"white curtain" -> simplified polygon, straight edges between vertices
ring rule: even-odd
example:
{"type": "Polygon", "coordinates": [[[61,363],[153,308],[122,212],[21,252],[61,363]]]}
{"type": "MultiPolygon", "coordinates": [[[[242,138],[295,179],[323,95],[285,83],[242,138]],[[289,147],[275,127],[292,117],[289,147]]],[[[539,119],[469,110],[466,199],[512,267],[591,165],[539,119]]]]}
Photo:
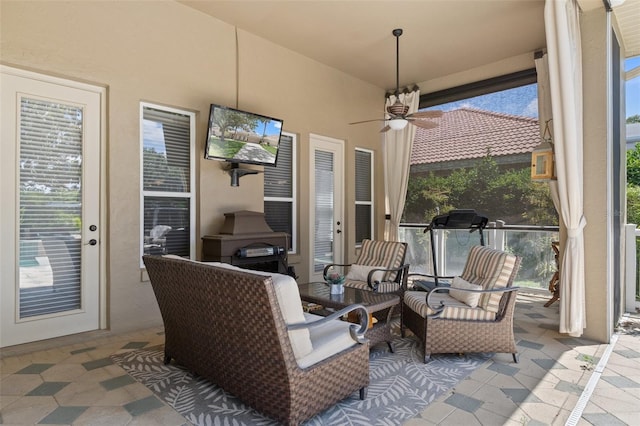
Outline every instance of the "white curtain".
{"type": "MultiPolygon", "coordinates": [[[[410,167],[410,158],[416,130],[415,126],[409,124],[401,131],[390,130],[384,133],[384,140],[383,144],[384,154],[385,195],[386,211],[390,216],[390,220],[386,221],[384,239],[388,241],[397,241],[399,226],[405,203],[410,167]]],[[[420,92],[417,90],[412,92],[399,94],[398,98],[403,104],[409,106],[408,113],[417,112],[419,105],[420,92]]],[[[392,95],[386,100],[385,109],[396,101],[396,96],[392,95]]]]}
{"type": "MultiPolygon", "coordinates": [[[[546,138],[545,131],[549,130],[553,136],[552,123],[548,120],[552,120],[552,112],[550,86],[548,64],[548,54],[544,53],[542,57],[535,59],[535,64],[537,76],[538,114],[541,139],[546,138]],[[547,129],[547,122],[550,127],[547,129]]],[[[549,180],[550,194],[556,211],[560,214],[560,207],[557,180],[549,180]]]]}
{"type": "Polygon", "coordinates": [[[584,252],[584,241],[583,230],[586,224],[586,220],[583,214],[583,155],[582,70],[581,49],[578,7],[575,0],[546,0],[544,13],[549,69],[550,89],[553,119],[553,130],[560,212],[563,221],[567,229],[567,240],[565,245],[560,268],[560,332],[576,337],[581,336],[586,325],[585,307],[584,252]]]}

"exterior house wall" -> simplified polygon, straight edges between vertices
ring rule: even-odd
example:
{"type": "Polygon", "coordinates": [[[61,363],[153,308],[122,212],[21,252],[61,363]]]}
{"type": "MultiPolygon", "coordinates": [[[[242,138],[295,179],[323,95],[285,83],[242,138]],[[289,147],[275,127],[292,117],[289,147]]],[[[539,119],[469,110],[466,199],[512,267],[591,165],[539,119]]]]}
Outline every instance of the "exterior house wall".
{"type": "MultiPolygon", "coordinates": [[[[173,1],[129,2],[3,2],[0,17],[1,60],[5,64],[66,78],[90,82],[107,88],[107,199],[106,214],[108,230],[107,257],[108,328],[118,332],[162,323],[150,284],[141,280],[139,243],[140,227],[140,160],[139,103],[145,101],[197,112],[196,134],[197,178],[197,253],[200,258],[200,236],[217,233],[226,212],[241,210],[263,211],[263,174],[242,177],[239,187],[232,188],[221,163],[204,159],[204,142],[210,103],[236,106],[236,32],[234,27],[173,1]]],[[[238,30],[238,108],[284,119],[284,131],[298,134],[300,254],[291,260],[307,259],[308,211],[308,134],[312,132],[345,140],[346,194],[348,200],[354,200],[354,149],[357,145],[376,152],[376,170],[382,167],[381,143],[375,125],[349,126],[348,122],[379,115],[385,102],[383,90],[245,32],[238,30]]],[[[355,257],[355,230],[349,226],[355,216],[355,206],[347,202],[344,232],[348,256],[355,257]]],[[[376,215],[381,236],[384,214],[383,197],[377,196],[376,215]]],[[[306,262],[295,266],[300,276],[306,276],[306,262]]],[[[380,192],[383,187],[382,174],[377,174],[375,184],[380,192]]]]}

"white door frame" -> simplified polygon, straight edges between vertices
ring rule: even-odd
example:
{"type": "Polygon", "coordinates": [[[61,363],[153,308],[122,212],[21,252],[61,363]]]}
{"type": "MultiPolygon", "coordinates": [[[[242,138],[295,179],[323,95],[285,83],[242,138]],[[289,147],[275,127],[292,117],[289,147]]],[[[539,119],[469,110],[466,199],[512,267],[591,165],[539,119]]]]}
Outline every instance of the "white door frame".
{"type": "MultiPolygon", "coordinates": [[[[86,241],[82,241],[82,256],[81,279],[83,287],[90,284],[90,292],[97,300],[92,306],[89,325],[77,315],[83,314],[41,316],[26,320],[17,318],[17,305],[19,298],[15,283],[19,281],[18,255],[19,247],[17,212],[19,172],[17,168],[18,143],[16,133],[18,122],[8,114],[16,113],[16,100],[4,96],[1,105],[3,150],[9,162],[16,160],[12,166],[2,171],[2,180],[0,188],[4,205],[0,215],[2,219],[0,229],[2,236],[0,243],[0,262],[3,262],[0,274],[0,292],[2,300],[0,347],[40,340],[106,327],[106,215],[106,88],[0,65],[0,71],[3,81],[3,91],[15,86],[24,91],[26,97],[58,99],[65,103],[75,103],[68,98],[78,96],[83,99],[90,99],[92,116],[83,120],[86,124],[85,132],[92,131],[97,141],[91,146],[92,154],[83,157],[83,170],[96,170],[92,186],[83,187],[83,191],[98,191],[90,204],[83,201],[83,212],[82,235],[86,235],[88,226],[96,224],[99,228],[90,236],[98,240],[97,247],[88,245],[86,241]],[[85,223],[86,213],[97,219],[97,223],[85,223]],[[7,122],[14,122],[13,126],[6,126],[7,122]]],[[[86,302],[83,295],[83,307],[86,302]]],[[[3,166],[10,163],[3,162],[3,166]]]]}
{"type": "Polygon", "coordinates": [[[315,151],[326,151],[334,154],[334,207],[333,211],[334,215],[333,232],[333,263],[343,263],[344,246],[345,242],[344,223],[344,151],[345,141],[315,134],[310,134],[309,165],[309,251],[309,274],[308,281],[322,281],[322,274],[314,272],[315,242],[315,151]]]}

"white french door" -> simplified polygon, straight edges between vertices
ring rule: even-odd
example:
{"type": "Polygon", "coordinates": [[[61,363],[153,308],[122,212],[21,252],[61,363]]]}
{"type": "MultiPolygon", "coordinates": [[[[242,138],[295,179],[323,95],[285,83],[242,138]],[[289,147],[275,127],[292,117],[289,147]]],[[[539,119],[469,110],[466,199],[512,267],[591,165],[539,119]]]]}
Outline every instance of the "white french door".
{"type": "Polygon", "coordinates": [[[100,204],[101,188],[100,184],[102,124],[104,89],[7,67],[0,68],[2,92],[0,96],[1,140],[0,198],[3,204],[0,210],[0,266],[0,348],[13,345],[98,329],[100,320],[100,204]]]}
{"type": "Polygon", "coordinates": [[[309,281],[321,281],[324,267],[330,263],[343,263],[343,247],[344,243],[343,224],[344,165],[344,141],[317,135],[310,134],[310,209],[310,246],[311,260],[309,281]]]}

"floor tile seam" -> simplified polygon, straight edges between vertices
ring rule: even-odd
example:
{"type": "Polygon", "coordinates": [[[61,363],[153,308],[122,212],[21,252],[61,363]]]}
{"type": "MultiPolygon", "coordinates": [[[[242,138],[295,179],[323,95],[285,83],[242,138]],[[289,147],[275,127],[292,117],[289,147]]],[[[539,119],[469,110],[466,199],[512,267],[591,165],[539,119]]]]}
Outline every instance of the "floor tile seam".
{"type": "Polygon", "coordinates": [[[610,344],[606,345],[603,353],[600,358],[598,363],[592,373],[582,393],[565,424],[565,426],[576,426],[581,418],[584,410],[589,402],[592,395],[602,374],[606,368],[607,363],[610,356],[614,349],[619,336],[618,334],[614,334],[611,338],[610,344]]]}

